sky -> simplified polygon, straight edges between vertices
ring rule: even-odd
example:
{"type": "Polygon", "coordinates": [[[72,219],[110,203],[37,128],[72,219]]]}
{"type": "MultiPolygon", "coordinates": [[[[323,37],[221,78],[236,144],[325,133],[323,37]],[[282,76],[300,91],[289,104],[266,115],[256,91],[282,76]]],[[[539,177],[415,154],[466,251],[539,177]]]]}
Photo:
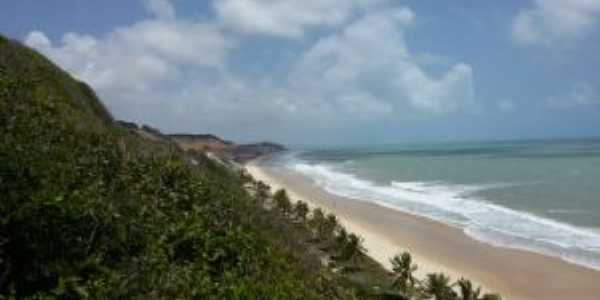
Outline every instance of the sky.
{"type": "Polygon", "coordinates": [[[169,133],[213,133],[239,142],[271,140],[292,145],[343,145],[435,141],[600,137],[600,0],[520,0],[492,1],[476,0],[454,1],[422,0],[127,0],[82,1],[78,0],[0,0],[5,2],[0,11],[0,32],[41,52],[75,76],[91,85],[116,118],[151,125],[169,133]]]}

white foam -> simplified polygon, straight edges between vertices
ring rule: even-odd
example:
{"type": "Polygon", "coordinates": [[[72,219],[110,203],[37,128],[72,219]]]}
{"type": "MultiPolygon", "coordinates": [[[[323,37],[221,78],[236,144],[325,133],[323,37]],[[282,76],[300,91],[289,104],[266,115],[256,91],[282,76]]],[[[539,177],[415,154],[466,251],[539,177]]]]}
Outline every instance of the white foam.
{"type": "Polygon", "coordinates": [[[462,228],[465,233],[476,239],[498,246],[529,250],[561,258],[584,266],[600,269],[600,235],[596,230],[578,227],[543,217],[494,204],[474,196],[479,191],[510,186],[506,183],[479,185],[452,185],[441,182],[391,182],[384,186],[335,169],[334,167],[323,164],[310,164],[292,159],[287,167],[311,178],[329,193],[358,200],[375,202],[389,208],[424,216],[462,228]]]}

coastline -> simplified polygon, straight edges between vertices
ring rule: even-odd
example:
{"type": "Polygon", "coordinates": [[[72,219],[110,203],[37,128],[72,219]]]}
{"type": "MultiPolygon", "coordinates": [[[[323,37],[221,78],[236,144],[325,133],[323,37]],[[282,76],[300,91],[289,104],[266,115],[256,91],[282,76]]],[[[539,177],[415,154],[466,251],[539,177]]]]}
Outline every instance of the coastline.
{"type": "Polygon", "coordinates": [[[417,277],[422,278],[426,273],[443,272],[455,279],[464,277],[483,287],[485,292],[499,292],[506,300],[544,300],[565,299],[594,300],[600,293],[600,272],[582,267],[559,259],[527,251],[496,247],[473,239],[457,228],[422,217],[391,209],[374,203],[346,198],[330,194],[318,187],[305,177],[280,168],[269,166],[263,163],[264,158],[247,163],[246,169],[255,179],[262,180],[274,189],[285,188],[293,201],[302,200],[306,202],[312,207],[319,207],[336,215],[344,227],[362,237],[368,255],[390,270],[389,258],[402,251],[410,251],[419,267],[417,277]]]}

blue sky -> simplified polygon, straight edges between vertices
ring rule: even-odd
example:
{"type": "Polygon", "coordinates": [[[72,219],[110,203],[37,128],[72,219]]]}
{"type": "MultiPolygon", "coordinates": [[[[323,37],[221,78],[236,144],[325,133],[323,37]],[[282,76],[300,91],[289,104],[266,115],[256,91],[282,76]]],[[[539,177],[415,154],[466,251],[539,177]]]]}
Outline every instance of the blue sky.
{"type": "Polygon", "coordinates": [[[299,145],[390,143],[437,140],[505,139],[600,136],[600,40],[600,0],[455,1],[337,0],[216,0],[212,1],[166,0],[97,1],[59,0],[53,1],[21,0],[7,2],[0,13],[0,32],[41,51],[75,76],[91,84],[116,117],[153,125],[167,132],[209,132],[240,141],[269,139],[299,145]]]}

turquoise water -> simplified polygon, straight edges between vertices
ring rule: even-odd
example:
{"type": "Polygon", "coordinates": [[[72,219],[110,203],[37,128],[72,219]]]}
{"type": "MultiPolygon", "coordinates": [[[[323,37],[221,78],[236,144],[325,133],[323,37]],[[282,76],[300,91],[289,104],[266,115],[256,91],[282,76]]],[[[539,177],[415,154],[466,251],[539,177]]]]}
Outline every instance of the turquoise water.
{"type": "Polygon", "coordinates": [[[286,155],[283,159],[286,166],[309,177],[331,193],[364,201],[373,201],[389,207],[435,219],[461,228],[472,237],[495,245],[529,250],[559,257],[578,264],[600,269],[600,140],[569,140],[565,141],[535,141],[401,145],[307,151],[286,155]]]}

